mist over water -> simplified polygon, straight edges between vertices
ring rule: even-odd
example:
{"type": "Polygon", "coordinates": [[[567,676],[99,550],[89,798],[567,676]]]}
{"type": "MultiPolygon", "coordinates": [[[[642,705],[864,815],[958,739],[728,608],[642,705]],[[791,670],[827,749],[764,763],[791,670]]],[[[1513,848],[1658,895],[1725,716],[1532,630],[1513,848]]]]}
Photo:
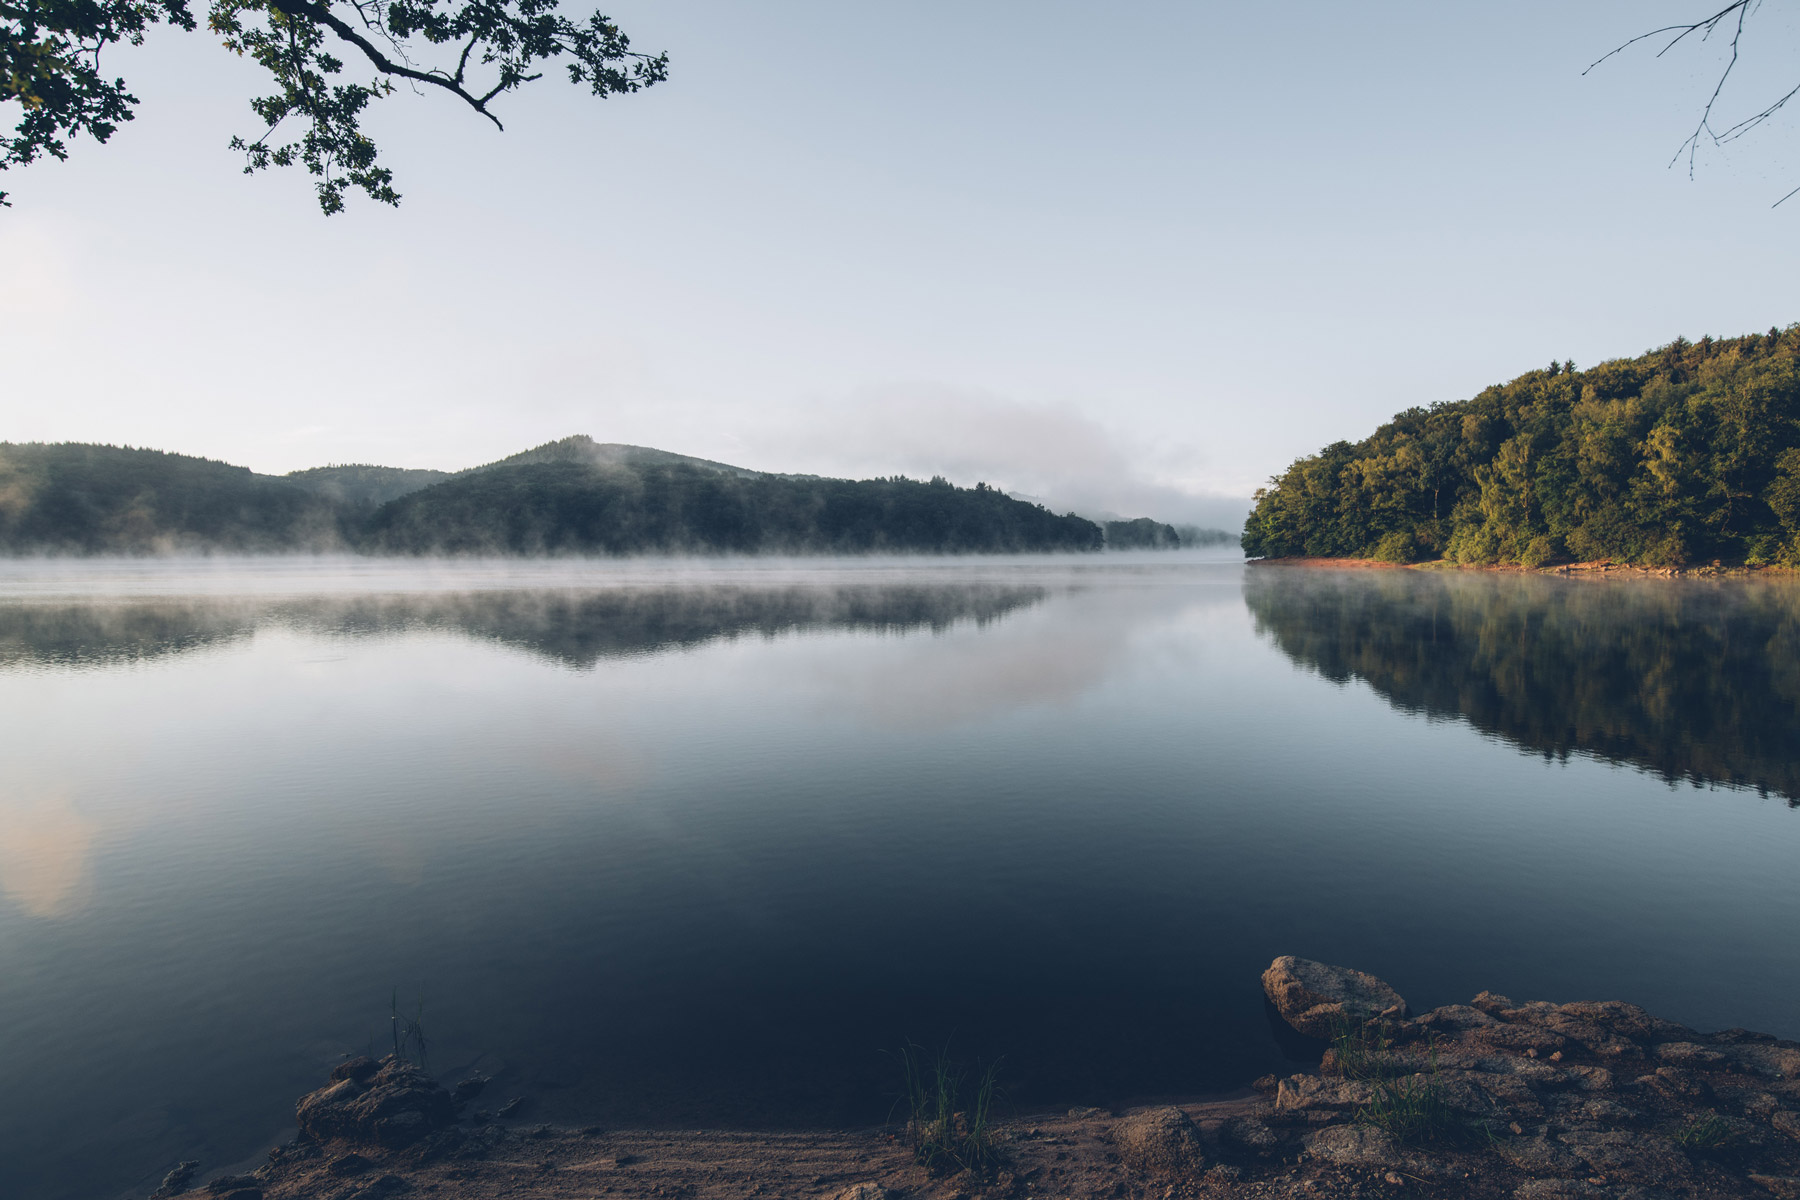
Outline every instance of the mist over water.
{"type": "Polygon", "coordinates": [[[0,1194],[33,1198],[143,1194],[180,1157],[224,1167],[289,1136],[293,1101],[341,1058],[382,1040],[391,996],[423,1000],[436,1070],[480,1069],[535,1122],[768,1126],[881,1121],[897,1079],[888,1052],[909,1040],[995,1058],[1018,1106],[1129,1102],[1239,1087],[1283,1061],[1264,1017],[1256,976],[1274,954],[1295,953],[1372,969],[1423,1008],[1494,988],[1521,998],[1626,998],[1698,1027],[1746,1026],[1795,1037],[1800,953],[1782,931],[1800,910],[1800,812],[1792,811],[1796,585],[1585,584],[1506,577],[1280,571],[1184,554],[1068,559],[396,564],[362,561],[8,564],[0,586],[0,1056],[21,1085],[0,1092],[0,1194]]]}

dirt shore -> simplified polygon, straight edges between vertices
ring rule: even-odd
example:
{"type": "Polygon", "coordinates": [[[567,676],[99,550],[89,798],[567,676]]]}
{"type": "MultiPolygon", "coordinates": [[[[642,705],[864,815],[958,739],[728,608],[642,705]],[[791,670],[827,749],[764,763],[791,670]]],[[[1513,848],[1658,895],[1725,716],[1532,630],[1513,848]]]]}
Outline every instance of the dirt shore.
{"type": "Polygon", "coordinates": [[[1403,564],[1373,559],[1311,556],[1249,559],[1248,564],[1259,568],[1282,567],[1300,567],[1317,569],[1461,571],[1551,575],[1608,575],[1658,577],[1702,577],[1766,575],[1793,576],[1800,572],[1787,567],[1713,564],[1699,564],[1688,566],[1644,566],[1605,560],[1566,563],[1537,567],[1515,565],[1469,566],[1440,559],[1403,564]]]}
{"type": "Polygon", "coordinates": [[[1740,1030],[1703,1035],[1624,1003],[1519,1003],[1491,993],[1415,1016],[1386,984],[1358,972],[1284,957],[1263,978],[1271,1004],[1300,1033],[1337,1030],[1315,1070],[1259,1080],[1254,1091],[1118,1113],[1089,1109],[1021,1116],[998,1125],[989,1144],[996,1165],[983,1172],[926,1170],[903,1128],[787,1133],[573,1129],[503,1124],[472,1106],[481,1081],[464,1079],[447,1089],[405,1061],[352,1059],[297,1107],[300,1134],[252,1173],[203,1179],[188,1165],[173,1174],[155,1200],[382,1200],[387,1197],[699,1200],[788,1196],[802,1200],[1134,1200],[1395,1197],[1664,1200],[1800,1200],[1800,1044],[1740,1030]]]}

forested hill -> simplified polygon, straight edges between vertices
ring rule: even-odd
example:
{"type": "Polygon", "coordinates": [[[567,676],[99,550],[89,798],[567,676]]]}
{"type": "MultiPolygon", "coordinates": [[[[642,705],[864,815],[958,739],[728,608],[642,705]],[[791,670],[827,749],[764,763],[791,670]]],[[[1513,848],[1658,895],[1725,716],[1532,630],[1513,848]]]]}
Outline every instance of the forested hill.
{"type": "Polygon", "coordinates": [[[364,548],[382,553],[449,554],[807,553],[1089,551],[1103,548],[1101,528],[1073,514],[1060,516],[980,484],[965,490],[938,478],[926,483],[899,477],[859,481],[726,472],[682,462],[608,468],[567,461],[538,461],[468,473],[401,498],[375,512],[364,535],[364,548]]]}
{"type": "MultiPolygon", "coordinates": [[[[971,488],[899,478],[855,481],[769,474],[647,448],[602,444],[582,436],[456,474],[365,465],[321,468],[273,477],[203,458],[121,447],[72,444],[0,444],[0,554],[118,554],[329,551],[416,554],[796,553],[1094,551],[1106,544],[1101,526],[1072,514],[1059,515],[981,484],[971,488]]],[[[1174,530],[1144,521],[1129,523],[1134,534],[1174,530]]]]}
{"type": "Polygon", "coordinates": [[[344,506],[330,496],[290,479],[255,474],[246,468],[202,458],[127,447],[75,444],[0,444],[0,553],[137,554],[213,551],[234,553],[331,549],[345,544],[344,506]]]}
{"type": "Polygon", "coordinates": [[[1635,359],[1608,361],[1583,372],[1559,363],[1486,390],[1471,399],[1406,410],[1359,443],[1339,442],[1294,463],[1257,496],[1241,542],[1250,557],[1339,556],[1402,562],[1442,558],[1465,564],[1545,564],[1606,559],[1649,566],[1710,562],[1800,564],[1800,324],[1760,335],[1675,342],[1635,359]]]}

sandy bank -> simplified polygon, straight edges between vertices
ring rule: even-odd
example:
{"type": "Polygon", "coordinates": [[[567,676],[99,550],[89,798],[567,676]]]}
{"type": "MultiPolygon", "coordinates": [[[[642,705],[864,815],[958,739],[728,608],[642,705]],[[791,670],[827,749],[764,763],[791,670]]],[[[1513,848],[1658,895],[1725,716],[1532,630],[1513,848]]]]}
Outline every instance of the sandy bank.
{"type": "Polygon", "coordinates": [[[1602,560],[1537,567],[1514,565],[1475,566],[1459,564],[1440,559],[1404,564],[1371,559],[1310,556],[1250,559],[1248,565],[1259,568],[1289,567],[1319,569],[1374,570],[1460,571],[1552,575],[1611,575],[1648,577],[1795,576],[1800,572],[1787,567],[1703,564],[1691,566],[1645,566],[1602,560]]]}

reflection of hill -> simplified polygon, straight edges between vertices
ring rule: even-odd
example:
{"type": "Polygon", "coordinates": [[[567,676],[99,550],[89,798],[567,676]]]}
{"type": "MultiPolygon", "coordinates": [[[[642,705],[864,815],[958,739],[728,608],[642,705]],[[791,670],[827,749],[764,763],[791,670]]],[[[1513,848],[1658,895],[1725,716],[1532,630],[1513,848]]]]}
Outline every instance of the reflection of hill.
{"type": "Polygon", "coordinates": [[[0,668],[118,664],[187,651],[251,635],[258,628],[271,626],[348,636],[384,635],[419,630],[444,630],[524,648],[569,665],[588,667],[605,658],[653,652],[725,638],[819,628],[889,631],[938,630],[964,620],[984,623],[1043,600],[1044,588],[994,585],[853,585],[849,586],[767,588],[712,586],[540,591],[491,591],[343,596],[260,601],[184,599],[96,603],[14,604],[0,606],[0,668]]]}
{"type": "Polygon", "coordinates": [[[240,604],[200,601],[154,601],[111,603],[16,603],[0,605],[0,669],[47,666],[109,666],[184,652],[250,636],[256,624],[253,611],[240,604]]]}
{"type": "Polygon", "coordinates": [[[1800,586],[1784,582],[1586,581],[1530,576],[1446,576],[1408,572],[1304,572],[1263,568],[1250,571],[1244,595],[1259,629],[1294,661],[1338,682],[1361,678],[1398,709],[1463,718],[1477,728],[1551,757],[1583,752],[1648,769],[1668,779],[1737,784],[1800,799],[1797,708],[1800,704],[1800,586]]]}

